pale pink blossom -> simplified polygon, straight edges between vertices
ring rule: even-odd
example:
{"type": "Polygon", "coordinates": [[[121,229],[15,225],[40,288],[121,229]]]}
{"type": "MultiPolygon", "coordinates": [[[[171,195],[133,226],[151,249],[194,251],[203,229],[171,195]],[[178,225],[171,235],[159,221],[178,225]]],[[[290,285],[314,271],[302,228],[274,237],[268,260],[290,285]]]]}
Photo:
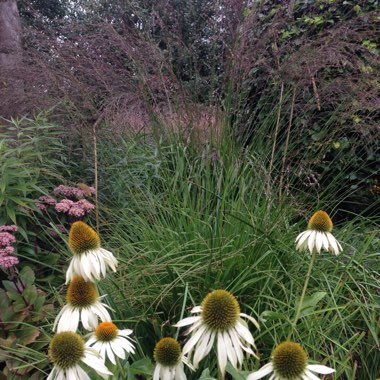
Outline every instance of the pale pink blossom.
{"type": "Polygon", "coordinates": [[[42,211],[46,211],[47,209],[47,208],[43,203],[37,202],[36,205],[38,209],[42,211]]]}
{"type": "Polygon", "coordinates": [[[67,199],[63,199],[63,200],[56,204],[55,207],[56,211],[59,212],[67,213],[74,204],[75,203],[71,200],[67,199]]]}
{"type": "Polygon", "coordinates": [[[79,218],[85,215],[85,210],[78,205],[76,204],[72,206],[68,212],[69,215],[72,216],[79,218]]]}
{"type": "Polygon", "coordinates": [[[0,232],[0,246],[7,246],[13,244],[15,241],[16,243],[16,238],[11,234],[8,232],[0,232]]]}
{"type": "Polygon", "coordinates": [[[96,207],[93,204],[85,199],[82,199],[75,203],[79,206],[86,212],[94,209],[96,207]]]}
{"type": "Polygon", "coordinates": [[[57,203],[56,199],[53,198],[49,196],[40,196],[38,200],[41,203],[48,205],[53,206],[57,203]]]}
{"type": "Polygon", "coordinates": [[[8,256],[8,255],[12,254],[15,250],[13,246],[7,246],[5,247],[0,249],[0,257],[8,256]]]}
{"type": "Polygon", "coordinates": [[[18,228],[16,225],[4,225],[0,226],[0,232],[17,232],[18,228]]]}
{"type": "Polygon", "coordinates": [[[14,256],[3,256],[5,257],[0,257],[0,266],[4,267],[5,268],[9,268],[13,266],[18,264],[19,262],[18,258],[14,256]]]}

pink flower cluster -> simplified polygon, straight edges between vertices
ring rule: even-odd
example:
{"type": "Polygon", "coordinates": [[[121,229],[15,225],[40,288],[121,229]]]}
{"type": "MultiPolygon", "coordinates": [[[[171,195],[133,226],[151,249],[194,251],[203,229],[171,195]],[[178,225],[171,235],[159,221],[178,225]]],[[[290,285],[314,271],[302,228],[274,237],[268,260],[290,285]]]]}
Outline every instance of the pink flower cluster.
{"type": "Polygon", "coordinates": [[[65,213],[76,218],[80,218],[84,216],[87,213],[95,208],[95,206],[90,202],[85,199],[82,199],[76,202],[73,201],[68,199],[63,199],[62,201],[58,202],[55,206],[55,211],[65,213]]]}
{"type": "Polygon", "coordinates": [[[56,199],[53,198],[49,196],[43,196],[39,197],[38,201],[36,204],[36,205],[41,211],[45,211],[47,208],[47,206],[53,206],[57,203],[56,199]]]}
{"type": "Polygon", "coordinates": [[[86,197],[87,196],[95,194],[96,191],[94,187],[90,187],[88,186],[84,189],[64,185],[60,185],[53,190],[54,194],[62,196],[69,198],[78,199],[82,199],[86,197]]]}
{"type": "Polygon", "coordinates": [[[53,206],[57,212],[66,214],[76,219],[82,218],[89,212],[95,208],[95,206],[84,198],[95,194],[95,188],[83,184],[76,187],[61,185],[57,186],[52,192],[58,197],[66,197],[58,202],[55,198],[48,196],[40,196],[36,204],[36,206],[42,211],[47,211],[49,206],[53,206]]]}
{"type": "Polygon", "coordinates": [[[16,243],[16,238],[12,233],[17,231],[17,225],[2,225],[0,228],[0,266],[5,268],[9,268],[19,263],[19,261],[17,257],[11,255],[15,250],[12,244],[16,243]]]}

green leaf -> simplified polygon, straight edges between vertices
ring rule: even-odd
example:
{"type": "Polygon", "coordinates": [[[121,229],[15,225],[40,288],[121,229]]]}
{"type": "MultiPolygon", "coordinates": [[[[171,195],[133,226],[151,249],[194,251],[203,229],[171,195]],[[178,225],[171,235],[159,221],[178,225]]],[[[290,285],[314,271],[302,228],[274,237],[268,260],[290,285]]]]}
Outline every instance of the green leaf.
{"type": "Polygon", "coordinates": [[[33,271],[30,267],[26,266],[24,267],[23,267],[20,273],[20,276],[25,286],[26,285],[31,285],[34,283],[35,279],[35,275],[33,271]]]}
{"type": "Polygon", "coordinates": [[[10,293],[14,293],[19,294],[19,291],[17,289],[15,285],[12,281],[4,281],[2,282],[5,289],[10,293]]]}
{"type": "Polygon", "coordinates": [[[317,305],[327,294],[326,292],[315,292],[315,293],[309,296],[305,297],[302,306],[300,316],[302,317],[313,313],[317,305]]]}
{"type": "Polygon", "coordinates": [[[154,367],[153,364],[149,358],[143,358],[133,363],[130,367],[130,369],[131,373],[136,374],[148,375],[152,375],[154,367]]]}
{"type": "Polygon", "coordinates": [[[11,206],[6,205],[6,211],[8,216],[12,221],[15,224],[17,224],[15,211],[14,208],[10,207],[11,206]]]}
{"type": "Polygon", "coordinates": [[[233,379],[238,380],[246,380],[246,376],[245,376],[237,371],[232,365],[230,362],[228,362],[226,368],[227,373],[229,373],[232,377],[233,379]]]}
{"type": "Polygon", "coordinates": [[[37,290],[35,286],[34,285],[30,285],[28,286],[27,286],[23,293],[23,296],[26,301],[29,305],[33,305],[38,296],[37,290]]]}
{"type": "Polygon", "coordinates": [[[215,378],[211,376],[209,368],[206,368],[202,373],[198,380],[216,380],[215,378]]]}
{"type": "Polygon", "coordinates": [[[264,311],[260,316],[260,320],[288,320],[288,318],[282,313],[271,311],[264,311]]]}

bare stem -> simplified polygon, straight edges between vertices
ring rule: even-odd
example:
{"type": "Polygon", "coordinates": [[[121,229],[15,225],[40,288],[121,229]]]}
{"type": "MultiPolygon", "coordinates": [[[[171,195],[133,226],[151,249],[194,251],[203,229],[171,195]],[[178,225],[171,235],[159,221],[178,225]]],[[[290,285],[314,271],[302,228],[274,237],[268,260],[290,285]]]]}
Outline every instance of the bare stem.
{"type": "Polygon", "coordinates": [[[312,269],[316,260],[317,252],[315,249],[312,254],[312,255],[309,266],[304,285],[298,305],[294,319],[292,323],[291,329],[287,337],[287,341],[291,338],[292,334],[300,316],[301,311],[308,284],[309,280],[311,276],[312,269]]]}
{"type": "Polygon", "coordinates": [[[279,102],[279,106],[277,114],[276,126],[274,136],[272,148],[271,157],[269,165],[267,181],[267,194],[269,194],[271,182],[271,178],[274,159],[275,150],[277,141],[277,137],[279,129],[281,112],[282,108],[283,97],[284,87],[284,83],[282,80],[281,84],[280,97],[279,102]]]}
{"type": "Polygon", "coordinates": [[[98,235],[99,233],[99,212],[98,191],[98,169],[97,148],[97,136],[96,132],[97,126],[100,123],[101,119],[100,117],[93,125],[93,139],[94,161],[94,172],[95,200],[95,208],[96,224],[96,228],[98,235]]]}
{"type": "Polygon", "coordinates": [[[282,194],[283,179],[284,177],[286,158],[289,144],[290,136],[290,132],[292,124],[294,109],[295,97],[296,93],[296,89],[294,86],[290,113],[289,122],[287,130],[286,140],[285,143],[284,152],[282,160],[282,164],[280,180],[279,184],[280,198],[282,194]]]}

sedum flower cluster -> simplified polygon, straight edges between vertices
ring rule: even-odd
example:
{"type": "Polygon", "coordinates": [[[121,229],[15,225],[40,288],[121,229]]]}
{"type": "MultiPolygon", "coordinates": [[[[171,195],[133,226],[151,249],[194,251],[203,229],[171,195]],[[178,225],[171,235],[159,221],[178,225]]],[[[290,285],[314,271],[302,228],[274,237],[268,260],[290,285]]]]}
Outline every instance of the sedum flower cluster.
{"type": "Polygon", "coordinates": [[[16,239],[13,234],[17,231],[17,225],[2,225],[0,228],[0,266],[6,269],[10,268],[18,264],[19,262],[18,258],[13,255],[15,251],[13,244],[16,243],[16,239]]]}
{"type": "Polygon", "coordinates": [[[36,204],[36,206],[42,211],[48,211],[49,207],[53,207],[56,212],[66,215],[72,219],[70,220],[81,220],[90,212],[95,209],[95,205],[87,199],[95,194],[95,188],[83,184],[79,184],[78,187],[60,185],[53,190],[54,197],[52,196],[40,196],[36,204]]]}

